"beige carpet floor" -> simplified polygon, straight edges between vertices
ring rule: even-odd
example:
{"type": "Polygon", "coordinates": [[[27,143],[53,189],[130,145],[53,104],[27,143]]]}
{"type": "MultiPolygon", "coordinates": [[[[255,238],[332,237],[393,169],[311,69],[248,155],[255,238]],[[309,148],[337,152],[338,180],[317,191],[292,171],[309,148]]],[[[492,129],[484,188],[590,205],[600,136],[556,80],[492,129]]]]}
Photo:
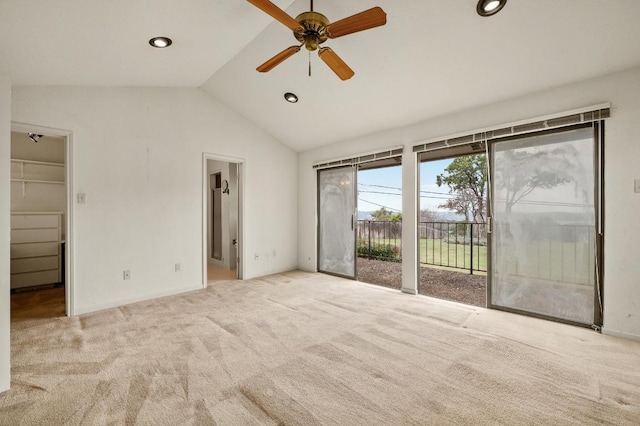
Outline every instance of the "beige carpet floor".
{"type": "Polygon", "coordinates": [[[295,271],[246,281],[217,282],[207,289],[75,317],[16,316],[12,323],[12,389],[0,396],[0,425],[192,425],[432,425],[465,424],[475,425],[586,424],[637,425],[640,421],[640,343],[607,337],[585,329],[424,297],[323,275],[295,271]]]}

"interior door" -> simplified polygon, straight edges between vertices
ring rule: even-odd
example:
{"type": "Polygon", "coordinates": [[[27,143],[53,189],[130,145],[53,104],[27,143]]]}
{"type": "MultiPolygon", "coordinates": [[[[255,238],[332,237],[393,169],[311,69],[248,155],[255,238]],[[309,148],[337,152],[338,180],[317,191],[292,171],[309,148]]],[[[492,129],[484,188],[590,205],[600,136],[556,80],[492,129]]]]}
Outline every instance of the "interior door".
{"type": "Polygon", "coordinates": [[[596,218],[597,212],[595,200],[599,198],[596,186],[597,170],[596,164],[597,148],[594,130],[591,126],[492,143],[491,148],[492,204],[493,231],[491,245],[490,306],[558,319],[562,321],[589,325],[594,324],[597,306],[596,218]]]}
{"type": "Polygon", "coordinates": [[[356,168],[352,166],[318,170],[318,271],[355,279],[356,275],[356,251],[357,195],[356,168]]]}

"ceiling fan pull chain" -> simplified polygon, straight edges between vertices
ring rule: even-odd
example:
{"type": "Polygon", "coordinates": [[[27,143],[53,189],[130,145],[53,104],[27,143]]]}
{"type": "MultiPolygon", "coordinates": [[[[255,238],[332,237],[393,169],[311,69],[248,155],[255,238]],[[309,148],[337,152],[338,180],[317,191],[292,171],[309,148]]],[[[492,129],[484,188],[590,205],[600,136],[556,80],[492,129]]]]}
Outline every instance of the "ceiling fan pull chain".
{"type": "Polygon", "coordinates": [[[311,51],[309,51],[309,55],[308,70],[308,76],[311,77],[311,51]]]}

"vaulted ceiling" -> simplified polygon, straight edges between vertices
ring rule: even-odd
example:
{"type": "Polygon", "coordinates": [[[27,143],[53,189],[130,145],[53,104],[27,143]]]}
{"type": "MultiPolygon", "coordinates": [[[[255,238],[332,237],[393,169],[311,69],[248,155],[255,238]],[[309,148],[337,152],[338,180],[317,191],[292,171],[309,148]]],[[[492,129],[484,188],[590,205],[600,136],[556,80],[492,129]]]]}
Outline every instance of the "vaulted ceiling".
{"type": "MultiPolygon", "coordinates": [[[[285,48],[297,44],[290,30],[244,0],[130,0],[86,1],[0,0],[0,74],[7,75],[15,85],[200,87],[298,152],[340,141],[584,79],[640,65],[640,2],[636,0],[510,0],[499,14],[484,19],[475,12],[476,0],[352,0],[316,0],[313,8],[333,21],[379,5],[388,13],[385,26],[327,41],[324,45],[332,47],[356,72],[349,81],[340,81],[316,55],[303,50],[268,73],[258,73],[254,68],[285,48]],[[147,40],[156,35],[166,35],[175,41],[169,49],[152,49],[147,40]],[[282,99],[285,92],[295,92],[301,101],[291,105],[282,99]],[[312,75],[308,76],[309,59],[312,75]]],[[[308,0],[272,0],[293,17],[310,9],[308,0]]]]}

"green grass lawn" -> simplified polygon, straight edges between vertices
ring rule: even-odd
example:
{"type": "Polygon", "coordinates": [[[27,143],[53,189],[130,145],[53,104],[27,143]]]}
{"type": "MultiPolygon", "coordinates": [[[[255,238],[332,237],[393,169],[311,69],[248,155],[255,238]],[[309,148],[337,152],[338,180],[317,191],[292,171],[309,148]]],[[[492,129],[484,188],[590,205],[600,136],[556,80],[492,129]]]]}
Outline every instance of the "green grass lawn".
{"type": "MultiPolygon", "coordinates": [[[[466,269],[471,269],[471,246],[463,244],[450,244],[439,239],[428,239],[420,238],[420,262],[422,263],[466,269]]],[[[481,246],[473,245],[473,270],[487,271],[487,250],[485,246],[481,246]]]]}
{"type": "MultiPolygon", "coordinates": [[[[471,253],[470,246],[462,244],[450,244],[438,239],[420,239],[420,262],[423,263],[462,269],[470,269],[471,265],[471,253]]],[[[486,247],[474,245],[473,262],[473,266],[474,270],[486,271],[486,247]]],[[[379,239],[371,238],[371,245],[373,254],[379,253],[381,247],[392,246],[401,247],[402,239],[379,239]]],[[[358,240],[358,247],[368,246],[368,240],[358,240]]]]}
{"type": "MultiPolygon", "coordinates": [[[[501,269],[503,274],[518,276],[525,276],[557,282],[570,282],[588,285],[593,284],[593,250],[588,243],[579,243],[542,240],[538,242],[533,242],[525,248],[520,248],[526,252],[516,260],[517,254],[505,252],[502,259],[503,265],[501,269]]],[[[471,265],[471,249],[469,245],[448,243],[438,239],[422,239],[420,241],[420,263],[445,267],[470,270],[471,265]]],[[[374,257],[385,258],[383,248],[390,246],[401,248],[401,238],[396,239],[370,239],[374,257]]],[[[487,247],[474,245],[473,250],[473,270],[478,271],[487,271],[487,247]]],[[[359,240],[359,247],[368,247],[368,240],[359,240]]]]}

